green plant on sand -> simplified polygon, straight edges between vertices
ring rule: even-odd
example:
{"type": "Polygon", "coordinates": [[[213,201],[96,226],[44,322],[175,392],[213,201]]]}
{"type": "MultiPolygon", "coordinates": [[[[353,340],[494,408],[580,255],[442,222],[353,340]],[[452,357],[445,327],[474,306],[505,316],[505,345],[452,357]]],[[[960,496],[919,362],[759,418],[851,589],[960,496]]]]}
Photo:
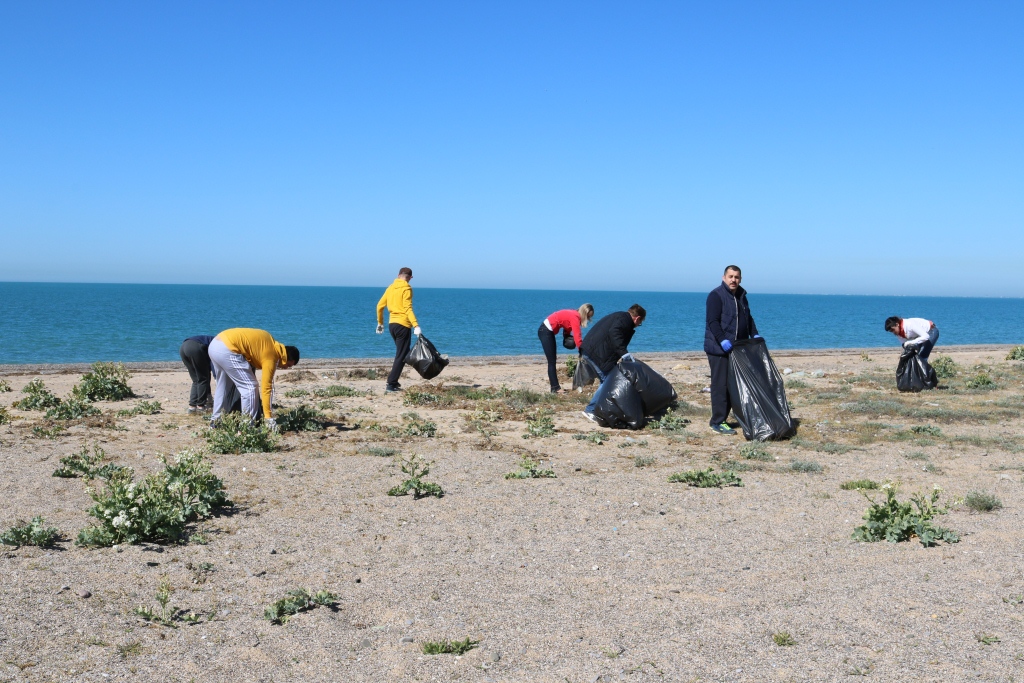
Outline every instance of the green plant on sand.
{"type": "Polygon", "coordinates": [[[240,413],[230,413],[221,417],[215,426],[207,430],[204,434],[212,453],[233,454],[271,452],[277,449],[278,435],[269,429],[264,422],[256,423],[240,413]]]}
{"type": "Polygon", "coordinates": [[[674,483],[686,483],[692,486],[702,488],[720,488],[724,486],[743,486],[742,480],[732,471],[725,471],[720,474],[715,472],[710,466],[707,470],[693,470],[672,474],[667,481],[674,483]]]}
{"type": "Polygon", "coordinates": [[[72,395],[86,401],[118,401],[135,396],[128,382],[132,375],[122,363],[98,362],[93,364],[90,371],[83,375],[79,383],[72,390],[72,395]]]}
{"type": "Polygon", "coordinates": [[[288,592],[286,596],[266,607],[264,611],[264,618],[274,624],[282,625],[287,623],[290,618],[297,614],[319,606],[331,606],[336,603],[338,596],[326,590],[321,590],[314,594],[310,594],[307,590],[300,588],[288,592]]]}
{"type": "Polygon", "coordinates": [[[12,546],[37,546],[43,548],[52,547],[61,534],[56,527],[46,527],[45,519],[39,516],[34,516],[30,522],[19,521],[7,531],[0,534],[0,544],[12,546]]]}
{"type": "Polygon", "coordinates": [[[856,528],[853,533],[854,540],[869,542],[887,541],[894,542],[908,541],[916,536],[924,547],[932,547],[940,542],[955,543],[959,541],[959,535],[953,530],[936,526],[932,520],[937,516],[946,514],[950,508],[937,506],[941,491],[938,486],[934,487],[930,495],[912,494],[910,501],[899,501],[897,497],[898,485],[890,481],[882,486],[886,499],[879,502],[862,490],[861,492],[871,504],[863,517],[866,523],[856,528]]]}
{"type": "Polygon", "coordinates": [[[429,473],[432,462],[428,462],[416,455],[403,459],[400,465],[401,471],[408,476],[402,483],[388,490],[387,495],[392,496],[403,496],[412,492],[414,500],[422,497],[433,496],[439,498],[443,497],[444,492],[439,484],[422,481],[429,473]]]}
{"type": "Polygon", "coordinates": [[[541,469],[541,461],[529,455],[524,455],[518,464],[519,468],[517,471],[504,474],[505,479],[556,478],[557,476],[553,470],[549,469],[541,469]]]}

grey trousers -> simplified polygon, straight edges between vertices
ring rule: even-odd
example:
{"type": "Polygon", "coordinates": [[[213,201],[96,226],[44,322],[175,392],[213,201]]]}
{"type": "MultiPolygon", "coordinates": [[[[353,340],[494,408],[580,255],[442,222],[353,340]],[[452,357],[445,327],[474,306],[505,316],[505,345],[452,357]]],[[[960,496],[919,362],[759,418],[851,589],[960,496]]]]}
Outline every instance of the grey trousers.
{"type": "Polygon", "coordinates": [[[241,412],[255,420],[262,412],[259,383],[252,368],[242,355],[231,351],[220,339],[214,339],[208,349],[212,371],[216,384],[212,419],[216,420],[229,409],[232,395],[236,389],[241,394],[241,412]]]}

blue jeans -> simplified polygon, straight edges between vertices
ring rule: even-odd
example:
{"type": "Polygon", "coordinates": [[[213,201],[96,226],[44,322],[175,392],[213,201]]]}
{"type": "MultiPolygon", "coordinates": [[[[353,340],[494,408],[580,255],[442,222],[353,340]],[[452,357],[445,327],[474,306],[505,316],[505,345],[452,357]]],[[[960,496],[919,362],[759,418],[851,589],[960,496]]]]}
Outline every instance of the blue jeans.
{"type": "Polygon", "coordinates": [[[590,363],[596,372],[600,381],[600,383],[595,391],[594,396],[589,404],[585,407],[584,412],[592,414],[594,411],[596,404],[596,398],[601,386],[607,380],[607,375],[585,354],[581,354],[582,359],[590,363]]]}
{"type": "Polygon", "coordinates": [[[933,348],[939,337],[939,331],[937,327],[933,327],[929,332],[928,340],[921,342],[918,346],[918,356],[922,361],[927,361],[933,348]]]}

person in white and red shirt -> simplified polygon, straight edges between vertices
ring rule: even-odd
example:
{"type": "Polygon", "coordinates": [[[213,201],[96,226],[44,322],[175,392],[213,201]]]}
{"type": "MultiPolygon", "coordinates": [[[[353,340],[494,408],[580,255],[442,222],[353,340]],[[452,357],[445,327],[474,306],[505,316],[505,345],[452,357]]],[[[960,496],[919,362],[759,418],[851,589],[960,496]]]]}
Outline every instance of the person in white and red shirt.
{"type": "Polygon", "coordinates": [[[548,364],[548,376],[552,393],[558,393],[562,391],[557,375],[556,365],[557,361],[557,346],[555,334],[563,330],[566,337],[571,333],[576,349],[582,348],[582,334],[581,329],[587,326],[593,317],[594,309],[591,304],[585,303],[576,310],[567,309],[558,311],[545,318],[538,329],[538,336],[541,342],[548,364]]]}
{"type": "Polygon", "coordinates": [[[933,348],[939,337],[939,331],[934,322],[920,318],[902,318],[893,316],[886,319],[885,328],[887,332],[891,332],[902,340],[902,344],[905,349],[917,348],[919,358],[926,362],[933,348]]]}

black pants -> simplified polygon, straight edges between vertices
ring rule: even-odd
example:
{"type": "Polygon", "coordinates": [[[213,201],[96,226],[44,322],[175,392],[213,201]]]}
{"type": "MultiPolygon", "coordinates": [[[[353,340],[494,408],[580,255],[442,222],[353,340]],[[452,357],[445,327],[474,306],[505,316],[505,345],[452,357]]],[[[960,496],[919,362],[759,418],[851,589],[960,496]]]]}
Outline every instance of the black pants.
{"type": "Polygon", "coordinates": [[[181,359],[188,370],[192,382],[189,400],[189,407],[203,406],[210,401],[211,367],[207,347],[194,340],[186,340],[181,346],[179,351],[181,359]]]}
{"type": "Polygon", "coordinates": [[[411,348],[412,329],[396,323],[391,323],[389,326],[389,331],[395,342],[396,346],[396,353],[392,368],[387,380],[387,386],[392,387],[398,387],[401,374],[404,367],[405,361],[411,348]]]}
{"type": "Polygon", "coordinates": [[[557,346],[555,334],[542,323],[538,330],[538,335],[546,357],[548,365],[548,374],[551,390],[556,391],[560,389],[556,366],[557,362],[557,346]]]}
{"type": "Polygon", "coordinates": [[[712,412],[710,425],[714,426],[726,422],[731,410],[731,403],[728,390],[728,376],[729,358],[725,356],[718,356],[707,354],[711,373],[710,393],[712,412]]]}

